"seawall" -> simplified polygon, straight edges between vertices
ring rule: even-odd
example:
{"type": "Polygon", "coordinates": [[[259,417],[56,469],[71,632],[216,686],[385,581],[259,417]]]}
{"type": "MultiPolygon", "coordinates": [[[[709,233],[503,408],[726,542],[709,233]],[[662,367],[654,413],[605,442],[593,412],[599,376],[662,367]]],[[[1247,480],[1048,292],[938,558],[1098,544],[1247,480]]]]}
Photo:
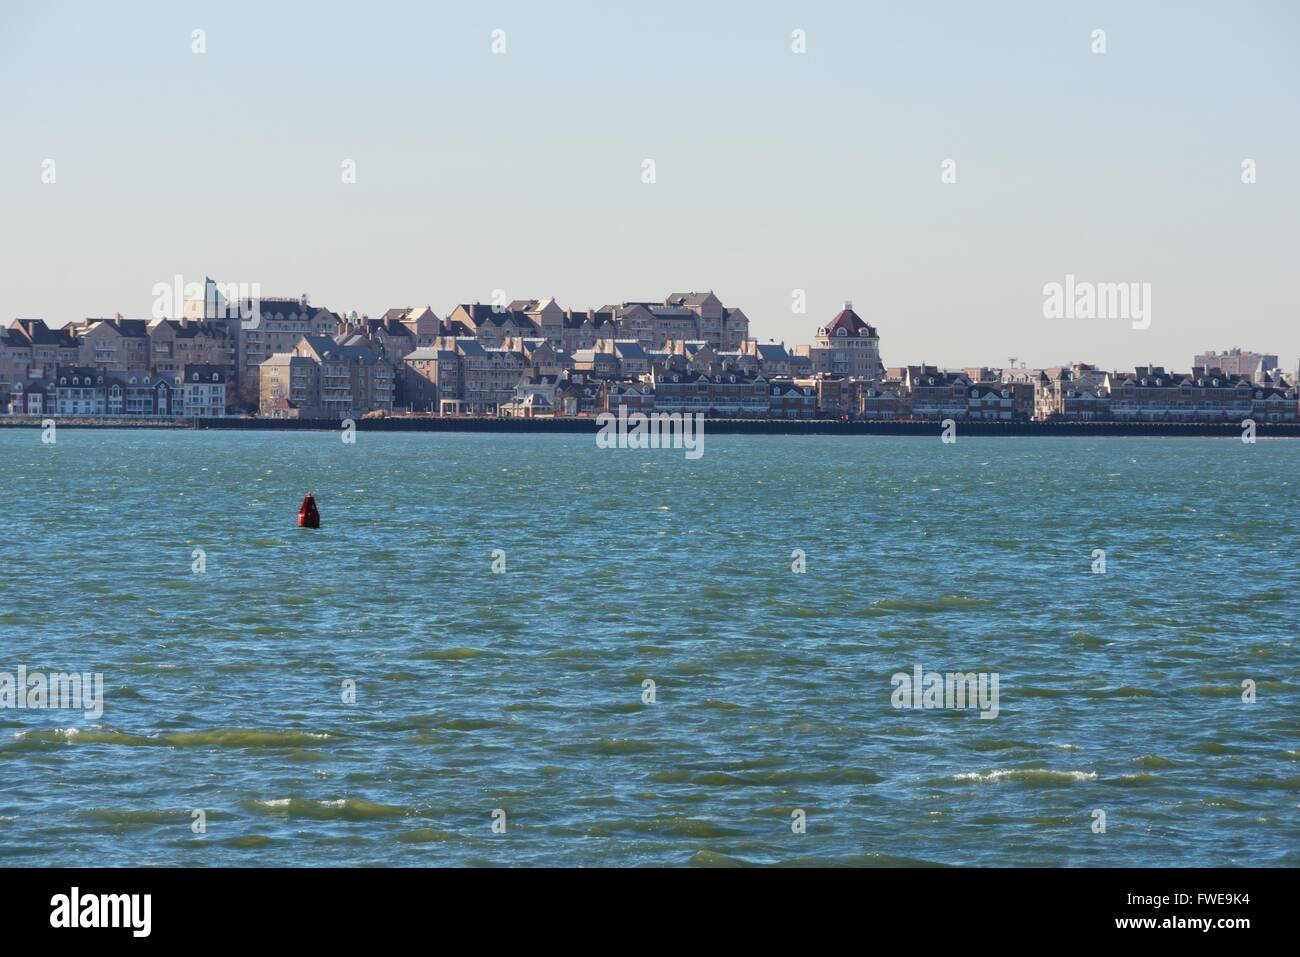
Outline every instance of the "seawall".
{"type": "MultiPolygon", "coordinates": [[[[1224,423],[957,421],[957,436],[1057,436],[1087,438],[1107,436],[1153,437],[1215,437],[1240,439],[1244,431],[1238,422],[1224,423]]],[[[594,433],[599,427],[595,417],[542,419],[457,416],[452,417],[429,416],[355,420],[358,432],[476,432],[525,434],[594,433]]],[[[871,435],[938,436],[942,430],[939,421],[864,421],[707,418],[705,427],[708,434],[796,435],[871,435]]],[[[341,422],[331,419],[274,419],[229,417],[188,420],[157,420],[118,418],[54,418],[59,428],[117,428],[286,431],[316,430],[339,431],[341,422]]],[[[1300,423],[1257,423],[1256,434],[1262,438],[1300,438],[1300,423]]],[[[0,416],[0,427],[40,428],[42,419],[34,417],[0,416]]]]}

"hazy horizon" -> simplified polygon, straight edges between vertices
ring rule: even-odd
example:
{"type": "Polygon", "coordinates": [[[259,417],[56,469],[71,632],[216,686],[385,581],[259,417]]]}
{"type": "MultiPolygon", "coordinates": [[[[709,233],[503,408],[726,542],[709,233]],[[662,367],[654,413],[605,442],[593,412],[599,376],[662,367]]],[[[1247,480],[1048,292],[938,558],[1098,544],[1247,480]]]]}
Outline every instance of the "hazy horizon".
{"type": "Polygon", "coordinates": [[[1082,360],[1117,369],[1149,363],[1185,370],[1197,352],[1235,347],[1276,354],[1294,372],[1300,353],[1293,289],[1300,155],[1300,60],[1293,55],[1300,12],[1288,3],[1154,5],[1005,3],[983,11],[964,4],[658,4],[647,8],[501,3],[482,9],[332,3],[271,8],[241,3],[133,4],[130,15],[88,4],[13,4],[0,14],[0,99],[10,145],[1,155],[0,322],[40,317],[55,325],[111,314],[148,318],[156,284],[174,277],[260,284],[263,296],[310,294],[314,304],[377,316],[390,307],[430,305],[443,318],[456,302],[555,297],[566,309],[708,289],[750,317],[753,337],[806,343],[846,299],[879,330],[884,364],[1003,365],[1011,355],[1034,367],[1082,360]],[[1093,283],[1151,284],[1150,328],[1117,319],[1044,319],[1043,287],[1071,276],[1093,283]],[[1242,182],[1242,161],[1254,161],[1258,182],[1242,182]],[[796,289],[806,293],[807,313],[791,312],[796,289]],[[1106,53],[1092,53],[1095,29],[1105,30],[1106,53]],[[792,52],[794,30],[805,31],[806,53],[792,52]],[[655,161],[655,183],[643,183],[643,160],[655,161]],[[947,159],[955,161],[956,183],[941,181],[947,159]],[[193,31],[202,29],[206,52],[193,53],[193,31]],[[355,162],[355,183],[340,176],[346,161],[355,162]]]}

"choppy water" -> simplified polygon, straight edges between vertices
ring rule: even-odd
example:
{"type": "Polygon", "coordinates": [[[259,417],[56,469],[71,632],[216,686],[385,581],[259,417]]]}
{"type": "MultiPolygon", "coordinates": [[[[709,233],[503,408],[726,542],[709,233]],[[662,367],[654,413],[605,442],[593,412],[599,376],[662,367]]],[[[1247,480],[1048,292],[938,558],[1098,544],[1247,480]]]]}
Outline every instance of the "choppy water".
{"type": "Polygon", "coordinates": [[[578,865],[772,863],[1081,865],[1300,865],[1300,694],[1297,689],[1297,442],[1193,439],[970,439],[710,436],[698,462],[678,451],[598,450],[590,437],[363,433],[348,447],[336,435],[62,430],[52,447],[35,431],[0,430],[0,483],[6,494],[0,549],[0,668],[103,672],[107,706],[96,722],[75,711],[0,710],[0,864],[479,864],[578,865]],[[998,672],[1001,713],[893,709],[891,674],[926,670],[998,672]],[[315,533],[293,525],[305,490],[316,492],[325,526],[315,533]],[[1095,548],[1107,550],[1107,574],[1091,574],[1095,548]],[[494,548],[506,550],[506,573],[490,572],[494,548]],[[807,573],[791,573],[793,549],[805,550],[807,573]],[[191,832],[193,809],[206,811],[206,834],[191,832]],[[792,833],[793,809],[806,811],[807,833],[792,833]],[[1257,703],[1242,703],[1242,680],[1256,682],[1257,703]],[[194,547],[206,551],[206,573],[192,573],[194,547]],[[493,810],[505,810],[506,833],[491,832],[493,810]],[[357,703],[342,702],[344,680],[357,682],[357,703]],[[642,704],[644,679],[656,682],[656,703],[642,704]],[[1106,833],[1093,833],[1094,808],[1106,811],[1106,833]]]}

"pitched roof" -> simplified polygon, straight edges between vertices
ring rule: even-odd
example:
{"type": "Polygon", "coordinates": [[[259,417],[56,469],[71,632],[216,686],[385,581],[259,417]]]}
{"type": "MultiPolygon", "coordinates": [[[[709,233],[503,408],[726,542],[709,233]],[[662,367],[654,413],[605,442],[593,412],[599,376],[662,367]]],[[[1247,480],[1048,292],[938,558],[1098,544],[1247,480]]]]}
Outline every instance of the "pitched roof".
{"type": "Polygon", "coordinates": [[[199,380],[205,383],[225,382],[228,371],[225,367],[212,364],[186,364],[183,370],[183,378],[187,381],[192,381],[195,375],[199,375],[199,380]]]}
{"type": "Polygon", "coordinates": [[[702,292],[674,293],[667,297],[666,303],[678,305],[701,305],[712,299],[717,299],[712,291],[707,292],[702,292]]]}
{"type": "Polygon", "coordinates": [[[781,362],[788,361],[790,357],[783,344],[769,343],[760,343],[756,345],[756,351],[760,360],[767,362],[781,362]]]}
{"type": "Polygon", "coordinates": [[[843,329],[846,336],[871,337],[877,337],[876,331],[855,312],[850,305],[846,304],[844,308],[825,326],[820,328],[817,333],[819,337],[834,337],[840,335],[839,329],[843,329]]]}

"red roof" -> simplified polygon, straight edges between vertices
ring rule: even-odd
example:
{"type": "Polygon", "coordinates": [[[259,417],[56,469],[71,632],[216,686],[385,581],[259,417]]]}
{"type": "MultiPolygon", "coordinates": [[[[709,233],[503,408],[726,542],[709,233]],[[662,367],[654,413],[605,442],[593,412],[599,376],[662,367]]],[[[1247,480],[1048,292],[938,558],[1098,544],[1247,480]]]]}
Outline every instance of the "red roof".
{"type": "Polygon", "coordinates": [[[838,313],[830,323],[818,330],[818,337],[834,337],[840,335],[839,330],[844,329],[845,336],[876,337],[876,331],[850,308],[846,307],[838,313]]]}

